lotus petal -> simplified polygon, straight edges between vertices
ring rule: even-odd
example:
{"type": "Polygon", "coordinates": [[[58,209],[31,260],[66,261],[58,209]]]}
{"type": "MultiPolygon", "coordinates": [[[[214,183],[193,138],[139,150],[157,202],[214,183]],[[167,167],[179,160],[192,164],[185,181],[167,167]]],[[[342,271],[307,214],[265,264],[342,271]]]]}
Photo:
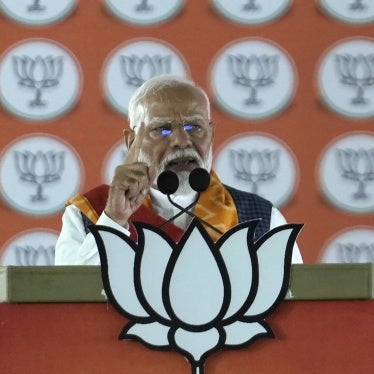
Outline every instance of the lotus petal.
{"type": "Polygon", "coordinates": [[[203,325],[209,323],[216,318],[222,309],[225,294],[222,276],[215,256],[219,255],[211,250],[197,228],[194,228],[177,258],[171,275],[169,289],[169,299],[172,310],[176,317],[187,324],[196,325],[203,325]]]}
{"type": "Polygon", "coordinates": [[[225,346],[241,346],[249,343],[257,337],[266,336],[273,336],[270,330],[266,329],[264,326],[257,322],[245,322],[237,321],[223,328],[226,333],[226,337],[225,346]]]}
{"type": "Polygon", "coordinates": [[[144,248],[141,256],[140,269],[139,271],[141,287],[146,301],[155,312],[164,318],[170,319],[165,309],[162,296],[162,287],[166,269],[172,250],[168,242],[155,232],[150,230],[144,229],[144,248]]]}
{"type": "Polygon", "coordinates": [[[247,299],[251,288],[253,275],[252,266],[252,260],[247,245],[243,244],[247,242],[247,236],[248,228],[247,226],[235,232],[229,237],[225,241],[220,249],[220,252],[224,261],[229,276],[231,289],[231,299],[229,307],[224,318],[229,318],[239,310],[247,299]]]}
{"type": "Polygon", "coordinates": [[[143,342],[148,344],[152,346],[153,348],[168,347],[169,345],[168,335],[170,328],[157,322],[153,322],[151,323],[136,323],[129,328],[124,331],[123,332],[120,337],[121,339],[128,338],[132,338],[136,337],[143,342]]]}
{"type": "Polygon", "coordinates": [[[298,225],[284,225],[272,230],[263,236],[261,244],[257,251],[258,263],[259,271],[258,288],[256,296],[253,302],[245,314],[247,316],[255,316],[267,312],[274,304],[278,299],[282,290],[286,292],[288,286],[285,282],[285,272],[286,266],[290,267],[293,246],[298,232],[301,227],[298,225]]]}
{"type": "Polygon", "coordinates": [[[114,301],[117,307],[121,309],[126,316],[148,317],[149,316],[139,301],[136,291],[134,281],[134,267],[135,253],[131,245],[131,240],[123,234],[116,230],[105,226],[95,225],[90,228],[97,242],[101,263],[104,288],[109,299],[114,301]]]}

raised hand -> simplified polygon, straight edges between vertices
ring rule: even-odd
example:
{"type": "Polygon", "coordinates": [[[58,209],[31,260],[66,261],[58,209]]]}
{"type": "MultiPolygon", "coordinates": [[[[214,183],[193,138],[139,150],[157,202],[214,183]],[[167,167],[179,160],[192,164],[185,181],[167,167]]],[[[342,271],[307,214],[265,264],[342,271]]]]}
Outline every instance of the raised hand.
{"type": "Polygon", "coordinates": [[[156,176],[156,167],[152,165],[148,166],[146,163],[138,161],[142,143],[145,135],[145,126],[142,122],[130,148],[124,163],[118,166],[115,170],[115,174],[110,187],[107,204],[104,212],[112,219],[122,226],[126,226],[129,218],[139,207],[142,203],[150,188],[156,176]]]}

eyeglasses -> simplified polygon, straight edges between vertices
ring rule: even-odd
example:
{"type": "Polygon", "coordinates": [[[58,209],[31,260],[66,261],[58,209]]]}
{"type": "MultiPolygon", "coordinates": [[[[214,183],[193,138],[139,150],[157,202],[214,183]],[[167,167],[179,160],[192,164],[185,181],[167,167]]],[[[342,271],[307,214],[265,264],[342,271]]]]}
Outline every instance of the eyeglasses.
{"type": "Polygon", "coordinates": [[[166,138],[170,137],[175,130],[179,127],[182,127],[185,132],[190,136],[195,138],[204,136],[208,127],[213,122],[209,122],[208,125],[202,121],[200,122],[189,122],[180,124],[172,123],[166,123],[158,125],[149,125],[148,130],[151,137],[155,139],[159,139],[166,138]]]}

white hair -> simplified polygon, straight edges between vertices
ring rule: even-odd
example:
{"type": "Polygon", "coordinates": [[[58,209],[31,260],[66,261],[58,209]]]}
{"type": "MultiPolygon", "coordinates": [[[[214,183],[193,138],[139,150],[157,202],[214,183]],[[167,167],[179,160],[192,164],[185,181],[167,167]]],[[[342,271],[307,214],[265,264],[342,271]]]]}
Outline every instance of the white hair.
{"type": "Polygon", "coordinates": [[[166,87],[181,87],[179,86],[191,87],[199,91],[206,100],[209,119],[210,117],[210,102],[207,93],[200,87],[195,84],[195,82],[184,77],[172,75],[158,75],[144,82],[141,86],[136,89],[129,102],[128,118],[129,120],[130,128],[134,129],[140,122],[144,120],[144,112],[142,104],[147,97],[155,94],[161,91],[166,87]]]}

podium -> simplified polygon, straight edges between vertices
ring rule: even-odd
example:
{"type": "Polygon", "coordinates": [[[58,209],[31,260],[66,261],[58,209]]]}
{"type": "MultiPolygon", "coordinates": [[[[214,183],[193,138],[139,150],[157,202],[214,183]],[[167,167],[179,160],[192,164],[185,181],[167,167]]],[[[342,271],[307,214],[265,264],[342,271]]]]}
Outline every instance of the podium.
{"type": "MultiPolygon", "coordinates": [[[[107,301],[102,287],[100,267],[93,266],[85,267],[42,267],[0,267],[0,372],[9,374],[28,373],[140,373],[182,373],[190,373],[189,363],[177,352],[152,350],[135,341],[116,339],[127,321],[107,301]]],[[[371,372],[374,366],[374,309],[373,264],[305,264],[292,266],[290,287],[286,299],[267,320],[275,334],[275,339],[262,338],[245,348],[237,350],[222,350],[209,357],[205,365],[205,374],[284,373],[362,373],[371,372]]]]}

